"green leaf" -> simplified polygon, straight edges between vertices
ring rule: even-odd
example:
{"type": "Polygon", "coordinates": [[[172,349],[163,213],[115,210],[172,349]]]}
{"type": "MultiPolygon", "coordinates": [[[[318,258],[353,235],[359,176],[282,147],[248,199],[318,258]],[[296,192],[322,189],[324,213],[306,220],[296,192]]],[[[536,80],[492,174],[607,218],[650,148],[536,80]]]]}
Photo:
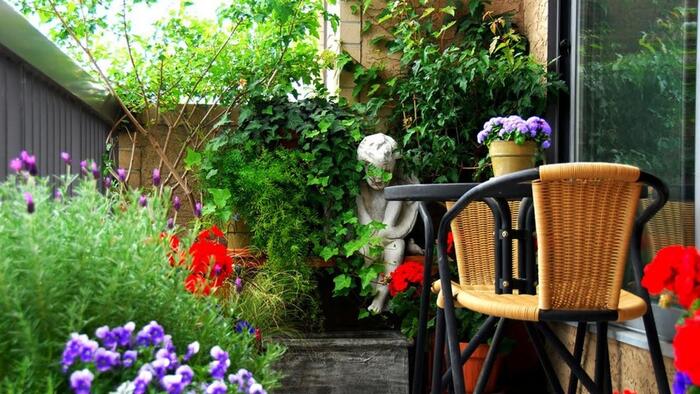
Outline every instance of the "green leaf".
{"type": "Polygon", "coordinates": [[[446,6],[448,7],[444,7],[439,10],[443,13],[448,14],[452,16],[455,16],[455,12],[456,8],[453,6],[446,6]]]}
{"type": "Polygon", "coordinates": [[[339,249],[336,247],[331,247],[327,246],[323,248],[319,254],[321,258],[323,258],[325,262],[329,260],[333,257],[339,254],[339,249]]]}
{"type": "Polygon", "coordinates": [[[212,200],[217,208],[223,208],[227,205],[229,200],[231,197],[231,192],[227,189],[223,189],[211,188],[207,189],[208,193],[212,196],[212,200]]]}
{"type": "Polygon", "coordinates": [[[334,289],[333,291],[335,295],[347,295],[352,285],[352,278],[346,274],[340,274],[334,278],[334,289]]]}
{"type": "Polygon", "coordinates": [[[364,319],[370,316],[370,313],[368,309],[364,308],[360,310],[358,314],[358,320],[364,319]]]}
{"type": "Polygon", "coordinates": [[[425,18],[432,14],[435,10],[435,8],[431,7],[425,9],[420,18],[421,19],[425,18]]]}
{"type": "Polygon", "coordinates": [[[189,169],[193,169],[199,167],[202,162],[202,154],[196,151],[189,147],[187,149],[187,153],[184,159],[185,167],[189,169]]]}

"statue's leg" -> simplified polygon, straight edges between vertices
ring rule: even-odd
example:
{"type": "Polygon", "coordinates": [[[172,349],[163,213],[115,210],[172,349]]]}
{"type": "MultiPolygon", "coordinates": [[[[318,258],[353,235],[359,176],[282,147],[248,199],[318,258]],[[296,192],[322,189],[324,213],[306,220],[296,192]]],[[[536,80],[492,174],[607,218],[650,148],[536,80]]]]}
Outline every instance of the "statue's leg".
{"type": "MultiPolygon", "coordinates": [[[[405,242],[403,239],[393,240],[393,241],[385,246],[383,254],[384,266],[384,274],[388,275],[395,270],[398,265],[402,262],[404,256],[405,246],[405,242]]],[[[370,312],[376,313],[380,313],[384,311],[386,307],[386,299],[388,295],[388,289],[387,285],[377,283],[375,286],[377,292],[372,303],[368,308],[370,312]]]]}

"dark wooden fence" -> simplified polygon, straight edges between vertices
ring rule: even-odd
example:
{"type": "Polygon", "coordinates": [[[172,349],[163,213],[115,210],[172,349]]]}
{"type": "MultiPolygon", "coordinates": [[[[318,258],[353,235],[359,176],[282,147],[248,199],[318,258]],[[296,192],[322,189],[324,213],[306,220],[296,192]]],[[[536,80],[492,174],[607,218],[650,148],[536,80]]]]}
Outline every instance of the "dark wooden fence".
{"type": "Polygon", "coordinates": [[[114,105],[109,102],[109,98],[89,76],[24,19],[0,0],[0,180],[5,178],[9,170],[8,162],[24,149],[36,156],[40,174],[45,175],[60,173],[66,170],[60,158],[60,151],[68,152],[72,155],[73,171],[77,170],[80,159],[93,159],[100,162],[105,149],[105,139],[112,125],[113,114],[117,112],[114,105]]]}

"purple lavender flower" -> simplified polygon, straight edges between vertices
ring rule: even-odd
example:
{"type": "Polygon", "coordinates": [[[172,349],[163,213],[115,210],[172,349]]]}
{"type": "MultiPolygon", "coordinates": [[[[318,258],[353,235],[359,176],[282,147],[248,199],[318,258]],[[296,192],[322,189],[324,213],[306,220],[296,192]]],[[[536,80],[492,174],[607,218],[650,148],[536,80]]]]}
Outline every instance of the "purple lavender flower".
{"type": "Polygon", "coordinates": [[[137,359],[138,354],[136,351],[132,350],[128,350],[126,351],[125,351],[122,357],[121,363],[125,368],[129,368],[134,365],[137,359]]]}
{"type": "Polygon", "coordinates": [[[234,287],[236,292],[240,294],[241,293],[243,289],[243,286],[242,279],[239,277],[238,276],[234,282],[234,287]]]}
{"type": "Polygon", "coordinates": [[[22,162],[26,162],[26,161],[29,157],[29,155],[27,151],[25,150],[21,150],[19,158],[20,158],[22,162]]]}
{"type": "Polygon", "coordinates": [[[22,160],[18,158],[15,158],[10,161],[10,167],[15,173],[19,173],[22,170],[23,166],[23,162],[22,160]]]}
{"type": "Polygon", "coordinates": [[[152,174],[152,180],[153,186],[157,187],[159,186],[161,182],[161,178],[160,169],[158,168],[154,168],[152,174]]]}
{"type": "Polygon", "coordinates": [[[100,173],[99,168],[96,162],[92,161],[90,164],[90,169],[93,176],[96,180],[100,178],[100,173]]]}
{"type": "Polygon", "coordinates": [[[81,173],[83,174],[87,174],[88,172],[88,168],[87,170],[88,163],[86,160],[82,160],[81,162],[80,160],[80,165],[81,173]]]}
{"type": "Polygon", "coordinates": [[[220,381],[215,381],[209,385],[206,389],[206,394],[224,394],[228,391],[227,390],[226,384],[220,381]]]}
{"type": "Polygon", "coordinates": [[[77,394],[89,394],[94,376],[87,368],[82,370],[73,372],[70,377],[70,383],[74,393],[77,394]]]}
{"type": "Polygon", "coordinates": [[[202,216],[202,203],[200,202],[196,202],[194,210],[194,216],[198,218],[202,216]]]}
{"type": "Polygon", "coordinates": [[[98,372],[106,372],[119,365],[120,361],[120,354],[116,352],[104,349],[105,348],[98,348],[95,352],[94,363],[96,368],[98,372]]]}
{"type": "Polygon", "coordinates": [[[124,183],[126,179],[126,170],[123,168],[118,168],[117,171],[117,175],[119,182],[124,183]]]}
{"type": "Polygon", "coordinates": [[[166,391],[170,394],[179,394],[183,392],[188,383],[185,383],[182,375],[177,374],[173,375],[168,375],[164,376],[161,380],[161,384],[166,391]]]}
{"type": "Polygon", "coordinates": [[[687,390],[692,384],[691,380],[688,374],[683,372],[677,371],[674,378],[673,385],[673,390],[674,394],[685,394],[687,390]]]}
{"type": "Polygon", "coordinates": [[[104,347],[110,349],[114,349],[117,344],[117,339],[114,334],[107,325],[100,327],[95,331],[95,336],[100,339],[104,347]]]}
{"type": "Polygon", "coordinates": [[[186,353],[183,358],[184,361],[187,361],[193,356],[199,352],[200,346],[199,342],[196,341],[191,343],[187,346],[187,350],[186,353]]]}
{"type": "Polygon", "coordinates": [[[145,195],[141,195],[139,198],[138,202],[139,206],[144,207],[148,206],[147,205],[147,197],[145,195]]]}
{"type": "Polygon", "coordinates": [[[38,171],[36,163],[36,157],[33,155],[31,155],[26,157],[27,158],[23,160],[24,164],[25,169],[26,168],[30,175],[34,176],[37,175],[38,171]]]}
{"type": "Polygon", "coordinates": [[[172,230],[174,227],[174,219],[171,217],[167,219],[167,225],[166,223],[167,229],[172,230]]]}
{"type": "Polygon", "coordinates": [[[112,178],[109,176],[105,176],[103,179],[103,185],[105,189],[106,190],[111,188],[112,184],[112,178]]]}
{"type": "Polygon", "coordinates": [[[186,384],[187,384],[191,383],[194,377],[194,373],[191,367],[190,367],[186,365],[181,365],[183,366],[178,367],[176,371],[175,372],[176,374],[182,376],[182,381],[186,384]]]}
{"type": "Polygon", "coordinates": [[[65,152],[61,152],[60,156],[66,165],[70,165],[71,163],[71,157],[69,153],[65,152]]]}
{"type": "Polygon", "coordinates": [[[60,189],[55,189],[54,192],[54,199],[58,201],[62,200],[63,195],[60,189]]]}
{"type": "Polygon", "coordinates": [[[174,195],[172,204],[175,211],[179,211],[181,207],[181,201],[179,197],[174,195]]]}
{"type": "Polygon", "coordinates": [[[234,331],[238,333],[248,332],[250,334],[255,334],[255,329],[252,324],[245,320],[240,320],[236,322],[234,327],[234,331]]]}
{"type": "Polygon", "coordinates": [[[27,207],[27,212],[31,214],[35,211],[35,205],[34,203],[32,194],[30,192],[26,192],[24,193],[24,197],[27,207]]]}
{"type": "Polygon", "coordinates": [[[142,394],[146,393],[146,391],[153,377],[153,375],[148,369],[142,368],[139,373],[139,374],[134,381],[134,389],[133,394],[142,394]]]}

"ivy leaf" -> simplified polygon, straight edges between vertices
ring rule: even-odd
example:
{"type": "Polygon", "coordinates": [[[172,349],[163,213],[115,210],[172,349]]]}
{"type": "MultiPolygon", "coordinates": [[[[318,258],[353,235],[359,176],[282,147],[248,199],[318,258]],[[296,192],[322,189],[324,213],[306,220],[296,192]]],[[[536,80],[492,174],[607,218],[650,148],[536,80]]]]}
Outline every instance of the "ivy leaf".
{"type": "Polygon", "coordinates": [[[359,276],[361,280],[361,289],[364,290],[370,286],[373,281],[377,280],[379,274],[383,271],[383,266],[376,264],[367,267],[363,267],[359,272],[359,276]]]}
{"type": "Polygon", "coordinates": [[[365,308],[364,308],[360,310],[358,314],[358,320],[360,320],[369,317],[370,315],[369,311],[365,308]]]}
{"type": "Polygon", "coordinates": [[[184,161],[186,168],[190,169],[195,168],[200,166],[202,162],[202,154],[196,151],[189,147],[187,149],[187,153],[185,158],[184,161]]]}
{"type": "Polygon", "coordinates": [[[435,8],[431,7],[427,8],[426,8],[420,18],[421,19],[425,18],[432,14],[435,10],[435,8]]]}
{"type": "Polygon", "coordinates": [[[448,14],[452,16],[455,16],[455,12],[456,8],[453,6],[448,6],[443,8],[442,7],[441,12],[448,14]]]}
{"type": "Polygon", "coordinates": [[[333,257],[339,254],[339,249],[336,247],[331,247],[327,246],[323,248],[319,254],[321,258],[323,258],[325,262],[329,260],[333,257]]]}
{"type": "Polygon", "coordinates": [[[352,279],[349,275],[345,274],[340,274],[334,278],[334,289],[333,291],[334,295],[346,295],[348,294],[352,284],[352,279]]]}
{"type": "Polygon", "coordinates": [[[209,188],[211,189],[207,189],[208,193],[212,196],[212,200],[217,208],[223,208],[227,206],[228,201],[231,197],[231,192],[227,189],[209,188]]]}

